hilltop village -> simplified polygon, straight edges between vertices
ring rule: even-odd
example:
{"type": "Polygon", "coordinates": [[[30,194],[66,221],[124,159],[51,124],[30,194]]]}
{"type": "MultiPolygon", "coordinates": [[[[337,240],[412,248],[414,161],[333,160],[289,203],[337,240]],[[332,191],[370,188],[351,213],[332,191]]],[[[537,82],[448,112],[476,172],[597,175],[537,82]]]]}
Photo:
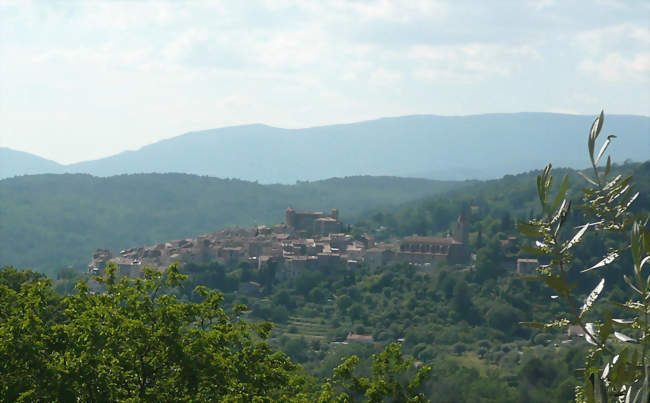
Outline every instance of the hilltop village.
{"type": "Polygon", "coordinates": [[[151,246],[136,247],[123,250],[116,257],[108,249],[98,249],[93,255],[89,266],[89,275],[102,275],[108,262],[117,263],[119,275],[140,278],[144,266],[162,271],[174,262],[203,264],[215,261],[229,265],[245,260],[259,268],[267,262],[276,264],[276,278],[281,281],[290,280],[306,270],[327,270],[337,268],[353,268],[361,264],[373,267],[390,263],[408,263],[426,268],[440,262],[459,267],[469,264],[470,258],[466,218],[462,214],[456,222],[453,234],[443,237],[409,236],[393,242],[376,242],[372,236],[365,234],[354,237],[344,231],[346,227],[339,219],[339,210],[333,209],[328,213],[304,211],[295,211],[292,207],[285,210],[285,222],[274,226],[259,226],[251,229],[231,228],[191,238],[170,241],[151,246]]]}

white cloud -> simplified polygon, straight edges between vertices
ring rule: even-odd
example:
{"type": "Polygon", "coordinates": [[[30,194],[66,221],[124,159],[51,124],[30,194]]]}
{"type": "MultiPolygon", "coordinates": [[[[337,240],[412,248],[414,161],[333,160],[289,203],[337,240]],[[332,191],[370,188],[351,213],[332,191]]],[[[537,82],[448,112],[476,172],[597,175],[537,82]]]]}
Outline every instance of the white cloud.
{"type": "Polygon", "coordinates": [[[81,68],[92,66],[102,66],[106,67],[113,66],[140,66],[150,55],[150,50],[145,48],[125,49],[112,45],[103,45],[105,46],[94,48],[89,47],[67,48],[53,49],[43,50],[33,56],[32,61],[37,64],[50,63],[63,63],[75,65],[81,68]]]}
{"type": "Polygon", "coordinates": [[[266,9],[274,11],[293,8],[299,9],[304,14],[317,18],[322,21],[329,20],[347,20],[353,23],[365,23],[375,21],[406,23],[416,20],[431,18],[442,18],[448,14],[449,8],[448,3],[438,0],[412,0],[408,1],[394,0],[330,0],[326,1],[318,0],[266,0],[262,3],[266,9]]]}
{"type": "Polygon", "coordinates": [[[385,0],[379,1],[348,1],[336,2],[337,6],[342,12],[351,13],[356,17],[365,21],[372,20],[390,20],[404,23],[419,19],[430,17],[441,17],[446,15],[448,11],[448,6],[444,3],[440,1],[414,0],[407,1],[385,0]]]}
{"type": "Polygon", "coordinates": [[[576,43],[589,57],[579,62],[577,70],[606,81],[622,81],[629,80],[646,82],[650,77],[650,32],[649,28],[629,23],[625,23],[584,31],[577,36],[576,43]]]}
{"type": "Polygon", "coordinates": [[[415,77],[429,81],[440,82],[454,81],[459,82],[471,82],[493,77],[508,77],[515,71],[520,70],[523,64],[532,60],[538,60],[542,58],[537,51],[528,46],[511,47],[497,44],[489,44],[474,43],[458,46],[439,46],[419,45],[411,47],[406,54],[416,65],[414,73],[415,77]]]}
{"type": "Polygon", "coordinates": [[[293,69],[310,65],[323,60],[327,55],[327,47],[328,45],[326,36],[319,26],[313,26],[308,28],[289,31],[284,31],[273,34],[266,38],[258,37],[249,39],[247,43],[248,47],[245,51],[249,54],[251,58],[268,67],[280,69],[293,69]]]}
{"type": "Polygon", "coordinates": [[[186,13],[179,3],[160,1],[121,2],[117,1],[113,2],[103,1],[93,1],[89,2],[81,2],[82,8],[77,10],[73,18],[78,21],[81,27],[94,30],[101,29],[107,29],[112,31],[140,29],[150,25],[164,26],[179,18],[186,13]]]}
{"type": "Polygon", "coordinates": [[[544,10],[544,9],[552,7],[556,5],[556,1],[554,0],[533,0],[533,4],[536,9],[539,10],[544,10]]]}
{"type": "Polygon", "coordinates": [[[377,68],[371,73],[369,77],[369,81],[372,86],[381,87],[393,87],[397,85],[402,81],[403,77],[403,73],[396,71],[391,71],[384,68],[377,68]]]}
{"type": "Polygon", "coordinates": [[[184,32],[170,43],[165,46],[162,50],[162,54],[167,61],[173,62],[177,62],[188,55],[192,48],[199,43],[207,40],[208,36],[205,30],[192,28],[184,32]]]}
{"type": "Polygon", "coordinates": [[[618,81],[631,80],[645,82],[650,81],[650,52],[640,52],[630,57],[625,57],[618,53],[611,53],[601,60],[585,60],[579,64],[579,70],[607,81],[618,81]]]}
{"type": "Polygon", "coordinates": [[[650,30],[646,27],[636,25],[629,23],[624,23],[580,32],[577,36],[576,43],[583,51],[593,54],[601,54],[605,52],[618,50],[622,48],[636,50],[646,49],[650,44],[650,30]]]}

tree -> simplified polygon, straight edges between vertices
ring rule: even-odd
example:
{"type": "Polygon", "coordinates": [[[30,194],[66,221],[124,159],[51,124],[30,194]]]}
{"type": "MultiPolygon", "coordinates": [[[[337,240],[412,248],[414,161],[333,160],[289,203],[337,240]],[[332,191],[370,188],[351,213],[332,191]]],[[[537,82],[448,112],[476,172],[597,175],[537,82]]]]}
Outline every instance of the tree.
{"type": "Polygon", "coordinates": [[[515,333],[517,324],[521,317],[521,312],[510,305],[501,302],[497,302],[489,308],[485,315],[487,324],[491,327],[502,331],[508,335],[511,335],[515,333]]]}
{"type": "Polygon", "coordinates": [[[478,319],[478,313],[476,307],[472,302],[469,288],[464,280],[459,280],[456,284],[453,290],[453,296],[451,302],[451,307],[456,313],[459,320],[464,320],[473,325],[478,319]]]}
{"type": "MultiPolygon", "coordinates": [[[[271,329],[269,322],[251,325],[237,318],[244,306],[236,307],[232,318],[221,308],[222,295],[199,286],[195,291],[203,297],[201,303],[181,302],[175,296],[164,293],[165,289],[177,287],[186,277],[172,264],[164,274],[147,268],[143,279],[115,279],[116,265],[107,266],[106,277],[97,278],[106,289],[105,293],[93,293],[84,282],[77,285],[78,294],[55,300],[48,280],[23,283],[18,292],[0,283],[0,401],[106,401],[129,400],[163,401],[254,400],[303,400],[306,381],[294,363],[282,353],[274,352],[265,341],[271,329]],[[62,315],[57,321],[48,321],[53,304],[62,315]]],[[[2,270],[0,278],[15,277],[11,270],[2,270]]]]}
{"type": "Polygon", "coordinates": [[[371,372],[372,378],[361,377],[355,376],[355,370],[361,360],[355,356],[348,358],[334,370],[334,379],[327,382],[323,385],[321,395],[318,401],[322,403],[334,401],[339,402],[351,402],[354,396],[363,396],[370,402],[382,402],[386,401],[403,402],[423,402],[427,401],[426,397],[418,391],[423,381],[427,379],[431,371],[431,366],[422,366],[415,371],[415,375],[410,380],[406,379],[408,373],[413,367],[413,360],[405,358],[401,352],[401,343],[390,343],[382,353],[372,355],[373,362],[371,372]],[[341,390],[337,395],[336,389],[341,390]]]}
{"type": "Polygon", "coordinates": [[[543,282],[554,290],[566,309],[567,315],[547,324],[528,322],[523,324],[537,328],[565,327],[571,323],[578,325],[584,332],[586,341],[592,346],[587,357],[586,367],[583,371],[585,382],[577,391],[576,400],[580,402],[607,402],[610,398],[628,402],[650,402],[650,361],[648,355],[650,299],[650,280],[644,268],[650,260],[650,233],[647,228],[648,218],[643,221],[631,213],[630,208],[640,193],[633,191],[632,177],[617,176],[610,179],[611,159],[608,155],[604,168],[599,168],[599,163],[614,136],[609,135],[596,155],[596,143],[604,122],[604,112],[600,113],[592,125],[588,137],[588,151],[593,171],[591,176],[580,173],[590,186],[583,190],[583,203],[580,207],[587,222],[574,229],[567,229],[565,225],[572,210],[572,202],[565,199],[569,177],[564,177],[554,198],[550,194],[553,181],[550,163],[537,178],[537,191],[543,213],[542,217],[518,225],[520,232],[535,240],[534,246],[521,246],[524,252],[540,255],[549,262],[538,267],[538,275],[535,280],[543,282]],[[611,313],[599,314],[593,312],[594,304],[605,288],[605,278],[601,279],[581,304],[575,294],[576,285],[568,281],[577,269],[584,273],[604,268],[629,251],[631,256],[632,271],[622,277],[630,288],[630,300],[613,306],[628,317],[613,318],[611,313]],[[601,259],[590,267],[573,267],[574,248],[579,245],[588,231],[616,235],[622,240],[620,246],[603,251],[601,259]]]}
{"type": "Polygon", "coordinates": [[[495,238],[491,240],[483,247],[477,251],[477,263],[475,276],[477,281],[484,281],[491,278],[496,278],[503,274],[505,271],[502,266],[504,258],[504,254],[500,243],[498,239],[495,238]]]}

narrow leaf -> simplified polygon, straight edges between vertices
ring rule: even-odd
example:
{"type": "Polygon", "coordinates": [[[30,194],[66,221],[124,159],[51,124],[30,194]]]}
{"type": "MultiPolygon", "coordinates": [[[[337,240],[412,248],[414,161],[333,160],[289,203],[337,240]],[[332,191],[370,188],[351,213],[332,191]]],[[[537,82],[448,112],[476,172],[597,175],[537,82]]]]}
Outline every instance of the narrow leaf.
{"type": "Polygon", "coordinates": [[[611,187],[612,187],[619,181],[622,176],[623,175],[619,175],[617,176],[609,182],[603,187],[603,190],[607,190],[611,187]]]}
{"type": "Polygon", "coordinates": [[[602,324],[599,328],[599,339],[601,344],[605,344],[612,330],[613,324],[612,317],[611,319],[611,314],[607,313],[605,319],[602,324]]]}
{"type": "Polygon", "coordinates": [[[624,280],[633,290],[642,295],[644,294],[634,285],[632,281],[627,275],[623,275],[624,280]]]}
{"type": "Polygon", "coordinates": [[[605,283],[605,279],[603,278],[587,297],[581,309],[580,316],[581,318],[584,314],[584,313],[588,311],[594,303],[602,291],[605,283]]]}
{"type": "Polygon", "coordinates": [[[634,307],[619,303],[613,302],[615,303],[611,303],[619,308],[630,311],[636,313],[638,313],[638,309],[634,307]]]}
{"type": "Polygon", "coordinates": [[[590,334],[594,336],[595,337],[597,337],[597,332],[594,323],[588,323],[586,324],[585,325],[585,339],[589,344],[596,345],[596,341],[591,338],[590,334]]]}
{"type": "Polygon", "coordinates": [[[559,226],[563,225],[571,209],[572,203],[571,199],[568,203],[568,204],[564,209],[562,214],[560,218],[560,221],[559,226]]]}
{"type": "Polygon", "coordinates": [[[625,209],[627,210],[636,199],[639,196],[639,192],[636,192],[628,202],[626,205],[625,209]]]}
{"type": "Polygon", "coordinates": [[[646,256],[641,262],[640,264],[640,268],[644,268],[643,267],[648,261],[650,261],[650,256],[646,256]]]}
{"type": "Polygon", "coordinates": [[[581,273],[587,272],[598,268],[603,267],[613,262],[619,255],[617,252],[612,252],[612,253],[608,255],[603,259],[591,267],[587,269],[582,270],[581,273]]]}
{"type": "Polygon", "coordinates": [[[542,208],[545,209],[545,197],[543,188],[542,183],[542,177],[541,175],[537,177],[537,186],[538,194],[542,208]]]}
{"type": "Polygon", "coordinates": [[[635,271],[638,274],[640,271],[641,251],[642,247],[641,242],[641,233],[640,226],[638,222],[634,222],[630,236],[630,247],[632,254],[632,260],[634,265],[635,271]]]}
{"type": "Polygon", "coordinates": [[[578,170],[578,174],[581,176],[591,184],[595,186],[597,186],[597,183],[588,177],[583,173],[579,171],[578,170]]]}
{"type": "Polygon", "coordinates": [[[609,373],[610,367],[610,363],[608,362],[605,367],[604,366],[603,372],[601,376],[601,379],[605,380],[607,377],[609,373]]]}
{"type": "Polygon", "coordinates": [[[609,198],[609,202],[611,203],[612,202],[624,194],[630,189],[630,185],[626,185],[626,186],[622,188],[619,192],[613,195],[609,198]]]}
{"type": "Polygon", "coordinates": [[[629,385],[625,396],[625,403],[632,403],[632,387],[633,386],[629,385]]]}
{"type": "Polygon", "coordinates": [[[588,140],[588,147],[591,161],[594,162],[594,149],[595,141],[600,131],[601,123],[602,110],[600,115],[596,118],[592,124],[589,135],[588,140]]]}
{"type": "Polygon", "coordinates": [[[587,230],[590,225],[589,223],[584,225],[581,228],[574,236],[569,242],[566,246],[565,249],[566,250],[570,249],[573,246],[579,241],[587,230]]]}
{"type": "Polygon", "coordinates": [[[599,161],[610,143],[612,138],[616,138],[616,136],[614,135],[609,135],[600,150],[596,158],[595,163],[596,164],[598,164],[599,161]]]}
{"type": "MultiPolygon", "coordinates": [[[[562,215],[563,214],[566,203],[566,201],[564,198],[560,207],[557,211],[554,217],[552,218],[551,223],[553,223],[557,221],[562,215]]],[[[557,207],[553,207],[552,210],[555,210],[556,208],[557,207]]]]}
{"type": "Polygon", "coordinates": [[[614,332],[615,337],[620,341],[623,342],[629,342],[636,343],[636,339],[630,337],[622,333],[618,332],[614,332]]]}
{"type": "Polygon", "coordinates": [[[565,174],[564,176],[559,190],[554,201],[551,209],[554,210],[557,208],[560,203],[564,198],[565,197],[568,186],[568,174],[565,174]]]}
{"type": "Polygon", "coordinates": [[[611,157],[609,156],[608,155],[605,169],[604,174],[605,178],[610,173],[611,169],[611,157]]]}
{"type": "Polygon", "coordinates": [[[518,230],[522,233],[528,236],[536,238],[538,237],[542,237],[543,235],[536,227],[530,224],[521,222],[517,224],[517,226],[518,230]]]}
{"type": "Polygon", "coordinates": [[[520,322],[518,323],[522,326],[534,328],[545,328],[545,325],[541,323],[533,322],[520,322]]]}

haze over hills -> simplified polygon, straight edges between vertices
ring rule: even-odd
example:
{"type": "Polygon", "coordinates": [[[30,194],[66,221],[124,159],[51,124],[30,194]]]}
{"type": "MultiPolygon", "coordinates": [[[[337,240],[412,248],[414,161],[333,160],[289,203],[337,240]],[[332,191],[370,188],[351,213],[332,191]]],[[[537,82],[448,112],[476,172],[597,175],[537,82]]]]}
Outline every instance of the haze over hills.
{"type": "MultiPolygon", "coordinates": [[[[380,175],[422,177],[446,180],[489,179],[542,167],[550,160],[557,166],[581,168],[585,165],[583,155],[576,155],[575,150],[583,149],[588,128],[594,116],[545,113],[515,113],[457,116],[415,115],[301,129],[282,129],[259,124],[229,127],[188,133],[152,144],[135,151],[128,151],[102,159],[67,165],[61,165],[23,153],[13,155],[4,149],[0,178],[29,173],[87,173],[97,176],[108,176],[127,173],[176,172],[272,183],[292,183],[298,180],[314,180],[355,175],[380,175]]],[[[607,115],[603,132],[620,136],[611,147],[616,162],[647,160],[650,147],[650,116],[607,115]]]]}
{"type": "Polygon", "coordinates": [[[32,154],[3,147],[0,147],[0,179],[20,175],[36,174],[49,172],[54,173],[62,171],[64,166],[55,162],[32,154]]]}

